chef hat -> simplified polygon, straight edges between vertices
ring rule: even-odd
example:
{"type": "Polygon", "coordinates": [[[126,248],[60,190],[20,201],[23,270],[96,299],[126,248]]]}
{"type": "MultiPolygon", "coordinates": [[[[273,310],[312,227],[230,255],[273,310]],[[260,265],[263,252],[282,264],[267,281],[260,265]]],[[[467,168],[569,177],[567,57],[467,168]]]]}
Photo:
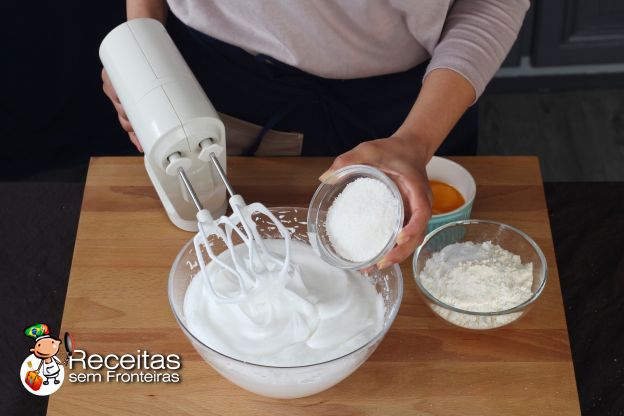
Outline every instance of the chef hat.
{"type": "Polygon", "coordinates": [[[50,337],[49,332],[49,327],[45,324],[36,324],[26,328],[25,333],[26,336],[33,338],[37,341],[41,339],[50,337]]]}

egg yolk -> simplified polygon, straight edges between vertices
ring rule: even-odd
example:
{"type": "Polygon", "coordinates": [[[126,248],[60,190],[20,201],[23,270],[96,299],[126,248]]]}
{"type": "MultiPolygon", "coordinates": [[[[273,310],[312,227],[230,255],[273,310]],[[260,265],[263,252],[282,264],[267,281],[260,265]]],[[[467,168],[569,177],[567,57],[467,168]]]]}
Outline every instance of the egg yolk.
{"type": "Polygon", "coordinates": [[[466,202],[460,192],[452,186],[443,182],[431,180],[429,182],[433,196],[432,215],[448,213],[462,206],[466,202]]]}

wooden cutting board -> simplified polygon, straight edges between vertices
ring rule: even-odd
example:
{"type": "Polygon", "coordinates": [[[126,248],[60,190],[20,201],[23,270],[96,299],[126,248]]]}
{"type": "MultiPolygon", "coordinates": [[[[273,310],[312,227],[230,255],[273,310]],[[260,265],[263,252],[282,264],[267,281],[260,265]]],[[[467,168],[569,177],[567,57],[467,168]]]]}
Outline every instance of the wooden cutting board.
{"type": "MultiPolygon", "coordinates": [[[[377,351],[358,371],[334,388],[311,397],[288,401],[270,399],[251,394],[227,382],[199,357],[176,324],[167,300],[167,280],[169,269],[179,249],[192,235],[175,228],[169,221],[147,177],[141,158],[92,158],[85,190],[61,330],[72,332],[77,347],[91,354],[134,353],[139,349],[162,354],[178,353],[182,356],[181,383],[72,383],[68,381],[49,400],[50,415],[169,415],[231,415],[258,414],[285,415],[311,414],[432,415],[569,415],[580,414],[563,305],[538,160],[532,157],[453,157],[474,175],[478,189],[472,217],[500,221],[520,228],[534,238],[546,254],[550,279],[539,301],[526,317],[503,329],[486,332],[472,332],[452,327],[437,319],[419,297],[408,259],[402,265],[405,293],[397,319],[377,351]]],[[[235,188],[248,201],[259,201],[269,206],[307,206],[318,183],[317,177],[330,165],[330,158],[228,158],[228,173],[235,188]]]]}

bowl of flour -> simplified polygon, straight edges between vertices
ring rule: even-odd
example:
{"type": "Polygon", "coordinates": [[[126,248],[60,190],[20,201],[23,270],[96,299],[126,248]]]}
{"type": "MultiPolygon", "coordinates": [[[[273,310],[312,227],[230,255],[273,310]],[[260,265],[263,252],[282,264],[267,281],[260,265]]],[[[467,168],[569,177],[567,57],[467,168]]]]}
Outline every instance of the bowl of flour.
{"type": "Polygon", "coordinates": [[[475,220],[463,220],[448,224],[431,232],[416,251],[413,260],[413,272],[418,287],[426,302],[437,316],[449,323],[466,329],[481,330],[498,328],[509,324],[524,316],[543,291],[547,280],[547,265],[542,251],[532,238],[514,227],[493,221],[475,220]]]}

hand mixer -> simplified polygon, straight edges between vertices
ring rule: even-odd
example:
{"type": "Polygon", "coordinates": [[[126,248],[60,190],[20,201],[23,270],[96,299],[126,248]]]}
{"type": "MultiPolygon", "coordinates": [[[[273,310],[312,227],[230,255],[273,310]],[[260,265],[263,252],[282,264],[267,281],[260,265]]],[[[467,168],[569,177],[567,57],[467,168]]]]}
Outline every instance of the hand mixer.
{"type": "Polygon", "coordinates": [[[133,19],[116,27],[102,41],[99,51],[100,58],[142,147],[145,153],[145,167],[152,183],[171,221],[178,227],[188,231],[197,231],[194,206],[178,177],[178,170],[183,169],[188,177],[192,179],[198,196],[212,213],[222,215],[227,207],[225,189],[211,165],[209,154],[214,153],[224,167],[226,163],[226,147],[224,126],[215,110],[162,24],[154,19],[133,19]]]}
{"type": "Polygon", "coordinates": [[[116,27],[104,39],[99,49],[100,58],[145,153],[145,168],[171,221],[178,227],[188,231],[198,231],[194,243],[199,265],[208,287],[216,299],[225,302],[236,302],[245,297],[255,286],[257,277],[269,272],[276,278],[284,278],[294,270],[290,265],[290,237],[286,227],[261,203],[246,204],[242,197],[234,193],[225,173],[226,150],[224,126],[215,110],[163,26],[155,19],[133,19],[116,27]],[[206,270],[207,266],[202,248],[213,262],[236,279],[241,289],[236,297],[228,297],[219,294],[206,270]],[[283,257],[268,251],[255,226],[253,215],[264,214],[275,226],[285,244],[283,257]],[[221,239],[229,249],[231,265],[216,256],[212,248],[211,237],[221,239]],[[238,256],[233,238],[236,234],[246,247],[246,256],[238,256]],[[230,195],[229,202],[233,212],[229,217],[221,215],[226,211],[226,188],[230,195]],[[212,214],[220,216],[216,221],[212,214]]]}

